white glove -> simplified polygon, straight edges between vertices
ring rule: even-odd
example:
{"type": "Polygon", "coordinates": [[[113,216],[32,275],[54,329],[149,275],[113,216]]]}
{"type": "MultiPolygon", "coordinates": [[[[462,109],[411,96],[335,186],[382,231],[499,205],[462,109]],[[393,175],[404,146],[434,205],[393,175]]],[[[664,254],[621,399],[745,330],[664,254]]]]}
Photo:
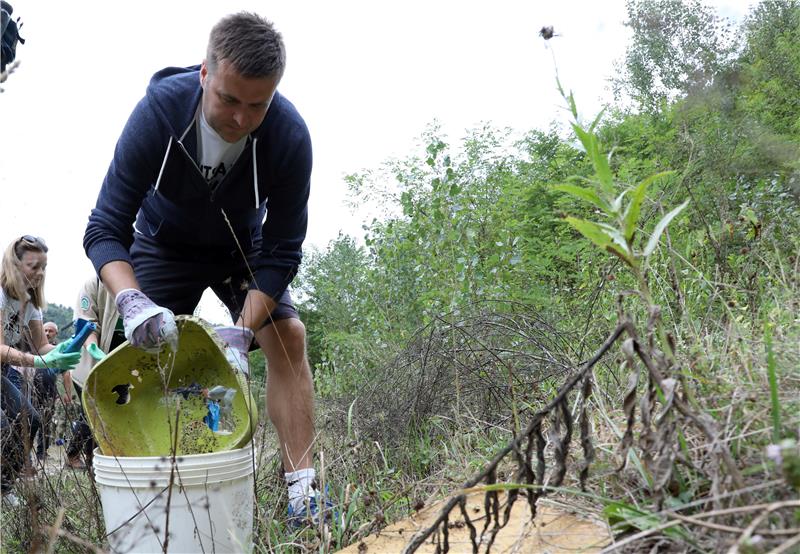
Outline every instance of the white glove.
{"type": "Polygon", "coordinates": [[[126,289],[119,292],[115,299],[116,306],[123,319],[125,337],[136,347],[152,353],[159,353],[165,344],[173,351],[177,351],[178,345],[178,333],[174,315],[171,311],[155,304],[141,291],[134,289],[126,289]]]}
{"type": "Polygon", "coordinates": [[[226,344],[225,351],[226,358],[235,370],[249,376],[249,349],[254,337],[253,331],[246,327],[230,326],[215,327],[215,331],[226,344]]]}

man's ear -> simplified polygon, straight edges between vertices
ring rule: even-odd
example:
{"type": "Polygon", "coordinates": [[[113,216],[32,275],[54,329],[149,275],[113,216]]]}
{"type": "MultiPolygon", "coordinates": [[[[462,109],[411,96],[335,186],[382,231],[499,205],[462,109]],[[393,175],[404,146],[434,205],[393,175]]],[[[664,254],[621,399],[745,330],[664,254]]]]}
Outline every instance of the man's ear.
{"type": "Polygon", "coordinates": [[[203,60],[201,66],[199,75],[200,79],[201,88],[203,88],[208,77],[208,70],[206,62],[206,60],[203,60]]]}

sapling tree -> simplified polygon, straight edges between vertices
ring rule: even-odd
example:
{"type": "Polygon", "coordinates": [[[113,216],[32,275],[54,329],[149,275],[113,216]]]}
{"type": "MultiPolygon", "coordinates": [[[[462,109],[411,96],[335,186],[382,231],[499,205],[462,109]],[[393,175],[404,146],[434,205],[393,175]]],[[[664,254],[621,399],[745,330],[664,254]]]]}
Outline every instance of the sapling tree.
{"type": "Polygon", "coordinates": [[[557,184],[553,187],[590,204],[599,218],[592,220],[566,215],[563,220],[598,247],[621,260],[623,269],[632,273],[636,283],[634,294],[640,298],[646,310],[647,320],[643,332],[625,310],[620,296],[620,325],[624,326],[626,337],[621,346],[629,373],[628,386],[623,403],[627,426],[620,444],[623,468],[632,444],[636,423],[635,409],[642,365],[648,378],[645,392],[640,399],[639,437],[638,444],[647,474],[648,485],[659,501],[673,478],[673,469],[680,446],[686,449],[680,423],[687,422],[697,427],[705,436],[714,456],[719,456],[735,484],[742,484],[742,478],[728,449],[718,441],[716,421],[701,410],[692,399],[690,387],[683,378],[674,338],[667,332],[661,318],[661,309],[655,302],[648,283],[649,263],[670,223],[688,206],[688,200],[663,215],[649,232],[645,232],[642,223],[642,209],[652,183],[673,177],[674,171],[660,172],[649,176],[633,186],[620,185],[615,181],[609,160],[611,154],[606,154],[595,131],[603,111],[587,127],[581,124],[574,95],[566,92],[557,77],[558,89],[565,101],[572,117],[571,126],[592,164],[594,174],[580,183],[557,184]]]}

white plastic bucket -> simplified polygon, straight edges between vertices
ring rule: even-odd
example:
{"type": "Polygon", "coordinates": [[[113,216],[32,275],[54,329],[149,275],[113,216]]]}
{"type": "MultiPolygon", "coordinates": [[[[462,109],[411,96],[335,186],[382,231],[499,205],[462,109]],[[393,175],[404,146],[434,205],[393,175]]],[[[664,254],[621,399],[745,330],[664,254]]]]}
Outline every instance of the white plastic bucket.
{"type": "Polygon", "coordinates": [[[253,461],[251,443],[245,448],[234,450],[176,457],[174,464],[170,457],[118,457],[102,455],[96,448],[93,463],[95,478],[102,504],[106,529],[112,553],[162,553],[168,537],[168,552],[176,554],[191,553],[239,553],[252,551],[253,504],[254,500],[253,461]],[[171,475],[173,486],[169,486],[171,475]]]}

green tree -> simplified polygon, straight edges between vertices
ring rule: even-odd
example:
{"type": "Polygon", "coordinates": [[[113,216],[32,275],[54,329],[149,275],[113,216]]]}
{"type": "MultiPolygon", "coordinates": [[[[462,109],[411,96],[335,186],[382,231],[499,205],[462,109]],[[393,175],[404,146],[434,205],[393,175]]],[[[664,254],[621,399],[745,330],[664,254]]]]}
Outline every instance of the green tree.
{"type": "Polygon", "coordinates": [[[369,261],[363,248],[357,245],[352,237],[340,234],[323,252],[313,252],[304,267],[301,277],[300,291],[303,298],[300,308],[308,330],[308,348],[310,362],[314,370],[318,390],[324,393],[332,391],[333,383],[341,390],[352,390],[363,379],[368,378],[372,360],[376,357],[374,349],[379,348],[386,322],[380,306],[372,298],[368,281],[369,261]]]}
{"type": "Polygon", "coordinates": [[[680,96],[706,87],[712,83],[714,77],[728,63],[733,52],[732,28],[730,23],[720,17],[700,0],[627,0],[628,19],[626,25],[633,30],[633,39],[626,53],[622,77],[616,80],[617,90],[626,93],[645,111],[655,113],[680,96]]]}
{"type": "Polygon", "coordinates": [[[72,309],[55,303],[48,303],[47,307],[43,312],[43,322],[53,321],[58,325],[59,331],[57,336],[59,341],[64,340],[72,336],[74,332],[73,323],[73,313],[72,309]]]}
{"type": "MultiPolygon", "coordinates": [[[[796,137],[800,131],[800,119],[798,115],[800,91],[800,5],[796,0],[766,0],[757,5],[747,18],[745,24],[746,47],[740,60],[742,75],[743,108],[758,122],[779,135],[796,137]]],[[[791,153],[796,156],[797,152],[795,148],[791,153]]]]}

